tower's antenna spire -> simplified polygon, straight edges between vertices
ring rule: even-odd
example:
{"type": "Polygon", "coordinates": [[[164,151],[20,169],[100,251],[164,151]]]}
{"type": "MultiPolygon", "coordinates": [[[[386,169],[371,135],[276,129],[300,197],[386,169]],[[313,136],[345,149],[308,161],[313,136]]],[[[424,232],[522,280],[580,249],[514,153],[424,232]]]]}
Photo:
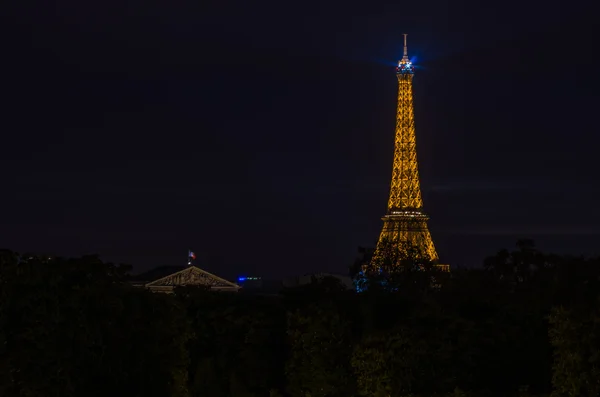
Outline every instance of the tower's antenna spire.
{"type": "Polygon", "coordinates": [[[404,38],[404,45],[403,60],[408,61],[407,48],[407,34],[403,34],[404,38]]]}

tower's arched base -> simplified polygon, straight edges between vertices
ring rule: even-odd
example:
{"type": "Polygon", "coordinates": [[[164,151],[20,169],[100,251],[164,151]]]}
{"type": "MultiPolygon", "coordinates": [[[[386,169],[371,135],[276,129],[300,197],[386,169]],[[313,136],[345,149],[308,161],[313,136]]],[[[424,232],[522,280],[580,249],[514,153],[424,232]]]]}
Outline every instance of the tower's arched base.
{"type": "Polygon", "coordinates": [[[433,241],[427,226],[428,217],[423,213],[416,211],[405,211],[404,213],[388,215],[382,218],[384,223],[374,255],[374,260],[380,259],[385,255],[388,260],[394,257],[401,259],[407,259],[408,257],[434,263],[437,262],[438,258],[433,241]]]}

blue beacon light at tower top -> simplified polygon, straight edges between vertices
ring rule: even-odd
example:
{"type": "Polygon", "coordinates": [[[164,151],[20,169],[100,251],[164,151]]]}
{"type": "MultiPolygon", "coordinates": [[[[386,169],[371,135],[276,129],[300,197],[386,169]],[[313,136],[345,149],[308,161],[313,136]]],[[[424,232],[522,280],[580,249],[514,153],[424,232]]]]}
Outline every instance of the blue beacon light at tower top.
{"type": "Polygon", "coordinates": [[[396,67],[397,73],[405,74],[406,73],[414,73],[414,66],[410,61],[406,62],[407,63],[400,61],[402,62],[399,62],[397,69],[396,67]]]}

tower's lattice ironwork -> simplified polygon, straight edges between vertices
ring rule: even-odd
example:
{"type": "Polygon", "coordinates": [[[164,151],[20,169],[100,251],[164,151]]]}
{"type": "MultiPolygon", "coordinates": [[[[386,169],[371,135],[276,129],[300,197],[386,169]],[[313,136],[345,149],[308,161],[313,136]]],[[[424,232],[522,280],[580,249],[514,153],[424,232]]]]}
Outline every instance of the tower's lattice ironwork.
{"type": "Polygon", "coordinates": [[[399,62],[396,71],[398,82],[398,99],[396,123],[393,167],[390,192],[387,213],[382,219],[384,223],[373,259],[373,264],[382,254],[384,243],[388,248],[390,243],[395,249],[404,250],[416,250],[425,260],[437,262],[438,256],[427,225],[428,217],[422,210],[423,205],[420,187],[417,159],[413,99],[413,85],[414,67],[407,55],[406,36],[404,34],[404,51],[403,58],[399,62]]]}

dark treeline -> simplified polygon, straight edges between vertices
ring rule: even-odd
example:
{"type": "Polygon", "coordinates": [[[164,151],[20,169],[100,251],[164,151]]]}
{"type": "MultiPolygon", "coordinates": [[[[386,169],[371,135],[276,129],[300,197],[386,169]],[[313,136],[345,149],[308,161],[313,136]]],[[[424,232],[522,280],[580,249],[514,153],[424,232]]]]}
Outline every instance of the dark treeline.
{"type": "Polygon", "coordinates": [[[0,253],[0,396],[11,396],[244,397],[322,397],[539,396],[600,397],[600,260],[549,255],[537,251],[530,242],[520,242],[514,252],[502,251],[486,260],[482,270],[454,269],[450,274],[408,267],[401,274],[388,280],[384,287],[371,287],[361,294],[345,290],[333,279],[324,279],[307,286],[286,290],[276,296],[262,296],[243,293],[218,293],[195,287],[181,287],[172,294],[156,294],[127,284],[128,268],[105,263],[93,256],[74,259],[24,258],[7,251],[0,253]]]}

